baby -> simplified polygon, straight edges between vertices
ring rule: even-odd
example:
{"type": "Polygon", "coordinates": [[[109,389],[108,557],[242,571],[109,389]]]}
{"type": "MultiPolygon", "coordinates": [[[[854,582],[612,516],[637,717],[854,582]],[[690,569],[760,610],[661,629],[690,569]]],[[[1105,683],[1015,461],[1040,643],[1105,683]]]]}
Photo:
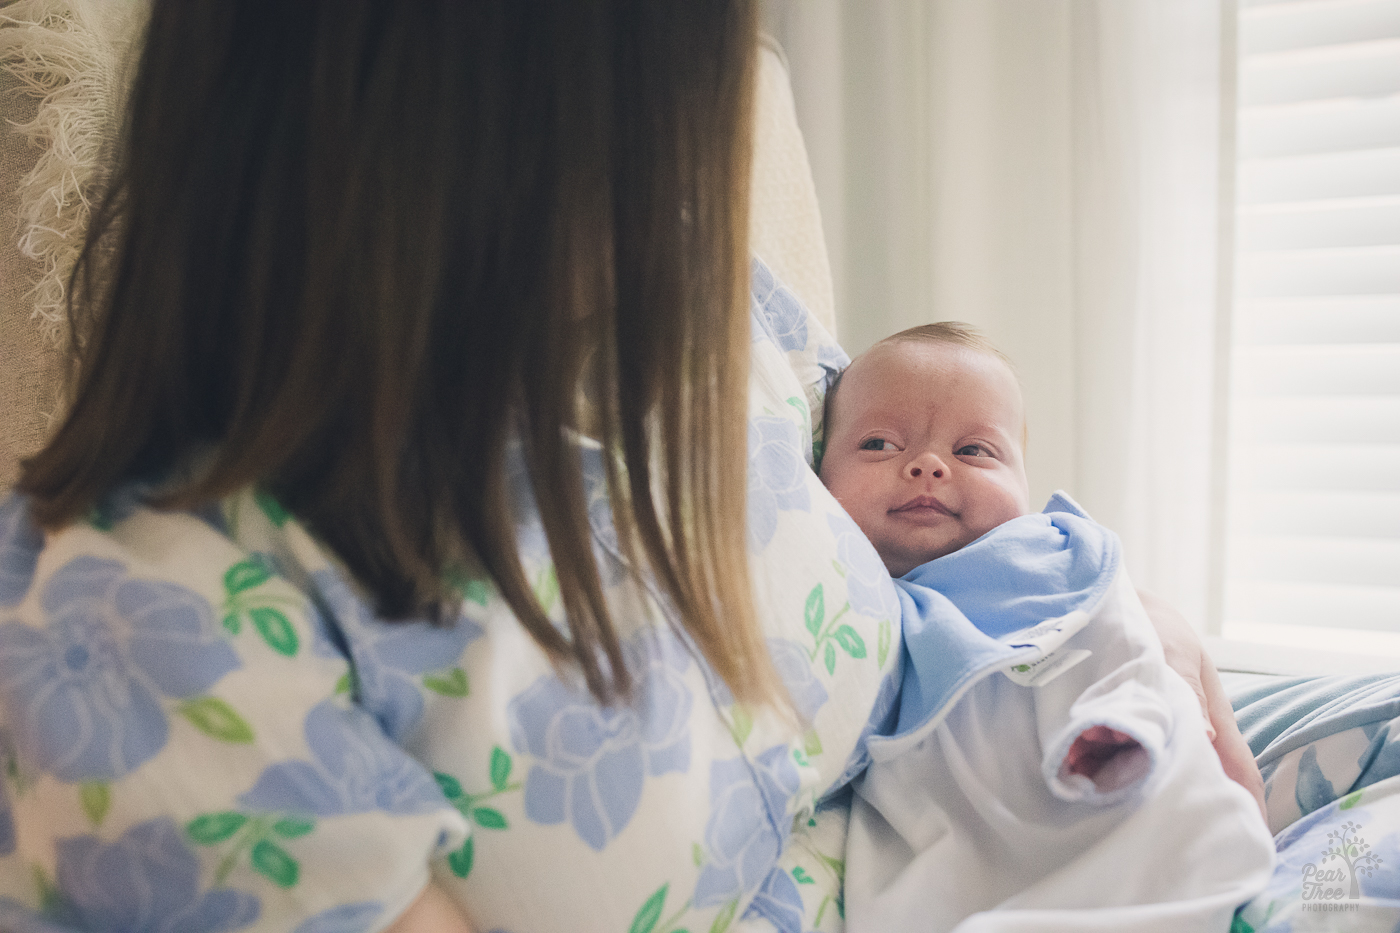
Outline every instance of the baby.
{"type": "Polygon", "coordinates": [[[1158,640],[1122,567],[1118,539],[1060,493],[1042,513],[1030,514],[1024,464],[1025,414],[1019,383],[1007,359],[966,324],[944,323],[914,328],[885,339],[852,363],[828,396],[821,478],[877,549],[899,589],[905,652],[897,720],[889,733],[870,739],[871,765],[856,786],[847,856],[846,905],[850,930],[1227,930],[1235,907],[1261,891],[1271,872],[1274,848],[1253,797],[1225,775],[1201,725],[1199,706],[1186,685],[1166,667],[1158,640]]]}

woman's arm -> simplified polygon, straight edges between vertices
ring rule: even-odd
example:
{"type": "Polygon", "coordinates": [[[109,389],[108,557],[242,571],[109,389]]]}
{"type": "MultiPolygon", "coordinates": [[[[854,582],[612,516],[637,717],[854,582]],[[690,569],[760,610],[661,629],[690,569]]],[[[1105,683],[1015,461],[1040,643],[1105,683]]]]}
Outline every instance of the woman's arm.
{"type": "Polygon", "coordinates": [[[436,883],[430,882],[414,902],[384,933],[473,933],[473,929],[454,900],[436,883]]]}
{"type": "Polygon", "coordinates": [[[1139,589],[1138,594],[1162,642],[1167,664],[1185,679],[1197,696],[1206,722],[1206,729],[1227,775],[1251,793],[1263,812],[1265,808],[1262,777],[1251,752],[1237,725],[1231,705],[1215,668],[1191,625],[1170,603],[1152,593],[1139,589]]]}

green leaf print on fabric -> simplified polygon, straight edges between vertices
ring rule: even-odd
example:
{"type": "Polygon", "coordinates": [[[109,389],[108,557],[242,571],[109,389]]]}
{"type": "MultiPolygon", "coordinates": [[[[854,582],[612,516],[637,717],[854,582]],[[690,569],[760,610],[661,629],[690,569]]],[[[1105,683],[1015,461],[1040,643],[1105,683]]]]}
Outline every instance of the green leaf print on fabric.
{"type": "Polygon", "coordinates": [[[80,787],[80,797],[84,812],[95,826],[100,826],[110,807],[111,799],[110,785],[104,782],[85,782],[80,787]]]}
{"type": "Polygon", "coordinates": [[[267,839],[262,839],[252,846],[250,861],[254,870],[283,888],[295,887],[299,877],[299,863],[280,847],[267,839]]]}
{"type": "Polygon", "coordinates": [[[1255,928],[1248,923],[1241,916],[1236,915],[1233,920],[1229,933],[1254,933],[1255,928]]]}
{"type": "Polygon", "coordinates": [[[333,690],[333,694],[353,694],[357,689],[357,685],[354,670],[350,669],[339,678],[333,690]]]}
{"type": "Polygon", "coordinates": [[[434,777],[443,793],[451,800],[458,798],[463,797],[465,793],[459,781],[450,775],[440,772],[434,772],[434,777]]]}
{"type": "Polygon", "coordinates": [[[731,925],[737,912],[738,904],[738,899],[736,898],[727,903],[721,910],[710,927],[710,933],[725,933],[731,925]]]}
{"type": "Polygon", "coordinates": [[[262,512],[275,527],[281,528],[290,520],[291,516],[271,494],[263,490],[255,490],[254,495],[254,500],[262,512]]]}
{"type": "Polygon", "coordinates": [[[250,725],[224,701],[215,697],[207,696],[184,702],[176,710],[204,734],[221,741],[236,744],[248,744],[254,741],[254,733],[250,725]]]}
{"type": "Polygon", "coordinates": [[[268,560],[260,555],[254,555],[228,568],[223,578],[226,595],[223,607],[223,627],[233,636],[240,635],[246,621],[274,651],[285,656],[294,656],[299,649],[299,638],[286,612],[301,612],[302,606],[297,600],[284,596],[252,592],[274,578],[274,572],[268,560]]]}
{"type": "Polygon", "coordinates": [[[474,860],[474,841],[473,837],[468,837],[461,848],[449,854],[448,859],[449,868],[458,878],[465,878],[470,874],[474,860]]]}
{"type": "Polygon", "coordinates": [[[879,624],[878,630],[877,653],[877,666],[882,670],[884,669],[892,642],[892,625],[889,619],[882,619],[879,624]]]}
{"type": "Polygon", "coordinates": [[[825,891],[814,919],[813,930],[820,930],[827,910],[834,907],[840,916],[844,918],[844,905],[843,896],[845,865],[844,861],[827,855],[816,849],[806,837],[801,835],[794,836],[794,840],[814,861],[808,861],[809,865],[822,868],[823,880],[815,878],[801,866],[794,867],[792,871],[793,877],[799,885],[819,885],[825,891]]]}
{"type": "Polygon", "coordinates": [[[754,721],[751,713],[747,708],[738,704],[731,706],[731,733],[737,746],[741,748],[751,733],[754,725],[754,721]]]}
{"type": "Polygon", "coordinates": [[[272,831],[283,838],[290,839],[299,837],[310,833],[315,827],[314,821],[308,819],[293,817],[287,817],[273,824],[272,831]]]}
{"type": "Polygon", "coordinates": [[[835,639],[842,649],[851,657],[857,659],[864,659],[867,655],[866,646],[860,635],[849,624],[843,624],[835,631],[835,639]]]}
{"type": "Polygon", "coordinates": [[[186,833],[194,843],[204,845],[212,845],[229,839],[248,822],[248,817],[241,813],[228,811],[214,814],[206,814],[196,818],[186,825],[186,833]]]}
{"type": "MultiPolygon", "coordinates": [[[[520,790],[523,786],[522,782],[511,782],[510,777],[513,770],[513,758],[500,745],[493,746],[488,767],[490,790],[469,793],[457,777],[443,772],[434,772],[434,776],[443,794],[472,825],[487,830],[501,831],[509,829],[509,820],[499,809],[481,804],[502,794],[520,790]]],[[[474,836],[469,836],[463,846],[448,857],[449,867],[457,877],[466,878],[474,863],[474,836]]]]}
{"type": "Polygon", "coordinates": [[[512,769],[512,761],[511,756],[498,746],[493,747],[490,764],[490,776],[492,785],[498,792],[506,789],[512,769]]]}
{"type": "Polygon", "coordinates": [[[475,577],[465,569],[461,567],[451,567],[444,575],[447,583],[466,601],[475,603],[483,607],[487,606],[490,598],[490,584],[485,580],[475,577]]]}
{"type": "MultiPolygon", "coordinates": [[[[837,647],[853,659],[860,660],[867,657],[867,649],[864,639],[851,624],[837,622],[852,608],[849,600],[829,621],[825,616],[824,588],[819,582],[810,592],[804,605],[804,625],[815,641],[809,652],[810,660],[815,661],[820,656],[828,674],[834,676],[838,656],[837,647]]],[[[884,652],[887,656],[892,635],[881,629],[884,652]]],[[[883,657],[879,664],[883,668],[883,657]]]]}
{"type": "Polygon", "coordinates": [[[452,668],[423,675],[422,682],[425,688],[444,696],[452,698],[461,698],[469,695],[469,682],[465,671],[459,667],[452,668]]]}
{"type": "Polygon", "coordinates": [[[471,580],[463,590],[464,598],[469,601],[474,602],[483,607],[487,606],[489,599],[489,587],[484,581],[478,580],[471,580]]]}
{"type": "Polygon", "coordinates": [[[471,818],[476,825],[489,829],[503,830],[508,828],[508,823],[504,815],[492,808],[484,807],[478,807],[471,810],[471,818]]]}
{"type": "Polygon", "coordinates": [[[559,586],[556,569],[551,562],[541,573],[535,587],[536,597],[543,611],[547,614],[552,610],[559,596],[559,586]]]}
{"type": "Polygon", "coordinates": [[[669,882],[660,887],[643,905],[636,915],[629,929],[629,933],[653,933],[659,922],[669,888],[669,882]]]}
{"type": "Polygon", "coordinates": [[[824,593],[822,584],[818,583],[809,594],[807,598],[804,613],[804,620],[807,631],[814,637],[819,637],[825,615],[824,600],[824,593]]]}
{"type": "Polygon", "coordinates": [[[1344,810],[1350,809],[1360,802],[1364,793],[1361,789],[1342,798],[1339,803],[1339,809],[1344,810]]]}
{"type": "MultiPolygon", "coordinates": [[[[668,881],[654,892],[636,913],[628,933],[689,933],[690,928],[678,925],[691,909],[691,901],[687,900],[669,917],[662,919],[670,884],[668,881]]],[[[712,933],[724,933],[732,923],[739,903],[736,897],[724,906],[709,928],[712,933]]],[[[697,845],[695,855],[697,867],[703,860],[703,853],[697,845]]]]}
{"type": "Polygon", "coordinates": [[[225,572],[223,580],[225,588],[229,596],[233,596],[258,586],[270,579],[272,575],[270,568],[260,561],[254,558],[249,558],[234,565],[225,572]]]}
{"type": "Polygon", "coordinates": [[[298,639],[295,631],[287,617],[277,609],[269,607],[258,607],[250,610],[249,614],[256,629],[271,648],[279,653],[288,656],[294,655],[298,647],[298,639]]]}
{"type": "Polygon", "coordinates": [[[229,844],[215,872],[215,884],[221,886],[246,853],[251,869],[284,889],[295,886],[299,879],[299,862],[270,837],[276,836],[287,841],[305,836],[315,830],[315,821],[302,816],[267,814],[251,817],[238,811],[223,811],[198,816],[185,825],[185,835],[196,845],[211,847],[229,844]]]}

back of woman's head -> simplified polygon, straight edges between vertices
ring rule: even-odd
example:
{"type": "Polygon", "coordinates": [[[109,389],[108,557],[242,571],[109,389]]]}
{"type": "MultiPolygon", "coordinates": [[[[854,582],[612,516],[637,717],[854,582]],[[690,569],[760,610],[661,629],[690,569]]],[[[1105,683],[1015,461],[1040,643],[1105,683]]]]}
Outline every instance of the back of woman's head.
{"type": "Polygon", "coordinates": [[[257,483],[325,540],[393,618],[450,607],[450,570],[466,567],[489,575],[526,627],[556,660],[578,664],[600,698],[628,692],[630,683],[594,560],[574,434],[587,393],[604,450],[615,517],[630,558],[654,576],[703,651],[742,699],[772,697],[772,673],[752,616],[743,542],[747,215],[753,10],[742,0],[496,0],[309,0],[300,3],[156,2],[114,179],[76,278],[75,326],[87,335],[72,411],[51,445],[27,463],[21,485],[51,528],[76,519],[118,485],[163,477],[159,506],[187,506],[257,483]],[[570,623],[562,636],[537,604],[517,558],[506,473],[506,444],[520,440],[570,623]]]}

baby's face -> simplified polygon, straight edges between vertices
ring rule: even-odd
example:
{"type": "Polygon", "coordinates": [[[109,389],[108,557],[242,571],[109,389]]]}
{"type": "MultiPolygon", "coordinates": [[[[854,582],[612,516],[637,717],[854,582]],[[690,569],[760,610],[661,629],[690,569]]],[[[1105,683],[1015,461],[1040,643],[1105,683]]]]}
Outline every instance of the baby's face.
{"type": "Polygon", "coordinates": [[[913,340],[879,345],[857,360],[842,378],[829,418],[821,471],[822,480],[872,542],[893,576],[901,576],[923,563],[959,549],[1005,521],[1028,512],[1028,488],[1023,462],[1024,408],[1017,380],[1006,364],[993,355],[955,345],[913,340]]]}

